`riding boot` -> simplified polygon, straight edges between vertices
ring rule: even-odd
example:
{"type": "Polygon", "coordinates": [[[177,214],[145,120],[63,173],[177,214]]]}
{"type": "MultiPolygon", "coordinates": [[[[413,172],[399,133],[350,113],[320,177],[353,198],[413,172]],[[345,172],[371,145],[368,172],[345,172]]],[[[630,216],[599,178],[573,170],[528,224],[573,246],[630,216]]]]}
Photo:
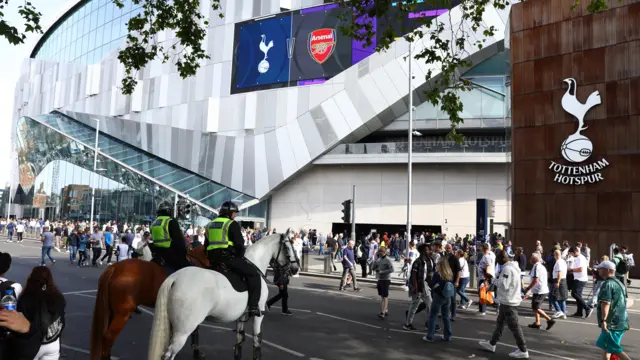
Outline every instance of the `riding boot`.
{"type": "Polygon", "coordinates": [[[249,307],[249,311],[250,315],[256,316],[260,316],[262,315],[258,305],[261,293],[261,277],[257,275],[253,275],[255,276],[251,276],[247,279],[250,291],[249,292],[249,297],[248,301],[249,307]]]}

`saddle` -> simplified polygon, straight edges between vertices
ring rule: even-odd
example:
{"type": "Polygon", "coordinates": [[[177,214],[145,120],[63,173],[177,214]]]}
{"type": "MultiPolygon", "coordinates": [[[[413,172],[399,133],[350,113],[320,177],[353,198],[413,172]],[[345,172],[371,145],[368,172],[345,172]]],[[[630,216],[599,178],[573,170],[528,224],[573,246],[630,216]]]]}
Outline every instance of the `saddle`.
{"type": "Polygon", "coordinates": [[[236,292],[244,292],[248,291],[248,285],[245,277],[235,272],[230,269],[223,263],[219,263],[219,264],[210,270],[220,273],[225,276],[230,283],[236,292]]]}

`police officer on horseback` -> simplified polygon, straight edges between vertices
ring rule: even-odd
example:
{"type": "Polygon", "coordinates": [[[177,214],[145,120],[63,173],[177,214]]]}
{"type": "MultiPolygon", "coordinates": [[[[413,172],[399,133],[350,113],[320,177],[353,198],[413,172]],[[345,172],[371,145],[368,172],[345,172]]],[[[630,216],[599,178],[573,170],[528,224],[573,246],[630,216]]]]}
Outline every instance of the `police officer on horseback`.
{"type": "Polygon", "coordinates": [[[205,246],[211,269],[217,270],[222,263],[232,271],[241,275],[247,279],[249,290],[249,314],[255,316],[261,316],[258,304],[261,293],[261,277],[257,269],[254,265],[244,258],[244,240],[241,231],[240,225],[234,220],[239,210],[236,204],[231,201],[225,201],[221,206],[218,217],[208,224],[205,235],[205,246]]]}
{"type": "Polygon", "coordinates": [[[161,260],[175,271],[190,265],[186,257],[187,253],[186,242],[183,233],[177,220],[172,217],[173,207],[169,202],[163,202],[158,207],[156,220],[150,225],[151,238],[153,242],[149,247],[155,260],[161,260]]]}

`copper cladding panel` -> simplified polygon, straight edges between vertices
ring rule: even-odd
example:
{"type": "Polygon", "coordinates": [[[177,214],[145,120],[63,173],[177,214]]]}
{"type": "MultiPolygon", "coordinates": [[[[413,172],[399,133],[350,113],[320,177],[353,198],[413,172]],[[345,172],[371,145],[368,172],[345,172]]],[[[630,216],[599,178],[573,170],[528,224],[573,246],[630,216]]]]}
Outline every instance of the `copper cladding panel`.
{"type": "MultiPolygon", "coordinates": [[[[536,240],[541,240],[547,251],[555,241],[588,242],[592,250],[592,260],[607,253],[610,243],[629,246],[631,252],[640,253],[640,0],[612,1],[609,10],[596,14],[588,14],[583,3],[575,9],[570,9],[575,0],[530,0],[512,6],[511,18],[512,114],[512,148],[513,174],[512,199],[513,241],[530,253],[536,240]],[[604,158],[611,164],[601,172],[605,180],[593,184],[577,186],[559,184],[553,181],[555,175],[549,168],[551,161],[565,165],[571,165],[561,156],[560,147],[563,141],[578,128],[577,120],[560,106],[566,90],[565,78],[575,78],[578,84],[577,97],[583,104],[593,91],[600,91],[602,104],[593,108],[586,116],[584,125],[590,128],[583,133],[593,143],[593,153],[585,165],[604,158]]],[[[640,275],[640,267],[635,267],[636,275],[640,275]]]]}

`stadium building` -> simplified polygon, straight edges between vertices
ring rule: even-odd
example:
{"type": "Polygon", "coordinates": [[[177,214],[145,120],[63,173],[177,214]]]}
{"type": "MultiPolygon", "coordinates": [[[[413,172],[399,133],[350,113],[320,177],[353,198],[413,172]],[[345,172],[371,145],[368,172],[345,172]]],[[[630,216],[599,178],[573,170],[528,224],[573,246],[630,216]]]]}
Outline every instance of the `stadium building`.
{"type": "MultiPolygon", "coordinates": [[[[342,229],[342,202],[350,198],[353,184],[356,188],[356,219],[361,233],[373,228],[382,231],[402,231],[406,222],[409,79],[408,44],[403,38],[395,41],[387,52],[376,53],[372,47],[341,35],[338,6],[321,1],[221,0],[224,19],[203,5],[211,21],[204,47],[211,56],[192,78],[182,79],[173,65],[154,61],[138,74],[139,84],[132,96],[123,96],[118,88],[125,69],[117,60],[117,51],[124,46],[127,20],[142,10],[129,0],[121,10],[109,0],[72,1],[34,45],[30,58],[25,60],[16,88],[12,136],[14,162],[11,215],[55,219],[88,219],[94,189],[96,217],[100,220],[148,221],[154,217],[156,205],[162,200],[187,202],[194,207],[194,223],[214,216],[222,201],[234,200],[242,207],[241,218],[247,225],[317,229],[322,232],[342,229]]],[[[462,93],[465,143],[460,145],[446,139],[450,121],[437,107],[424,102],[425,74],[429,69],[421,60],[413,60],[413,228],[462,234],[475,232],[476,198],[494,199],[496,231],[502,232],[510,220],[510,136],[508,56],[504,38],[509,11],[489,8],[484,16],[485,26],[497,28],[496,37],[487,38],[481,51],[474,43],[483,33],[475,34],[461,18],[460,9],[433,9],[419,6],[401,26],[416,27],[418,18],[431,17],[468,33],[467,55],[473,66],[460,75],[472,82],[474,90],[462,93]]],[[[165,32],[157,41],[171,41],[174,35],[165,32]]],[[[374,20],[378,29],[388,26],[382,18],[374,20]]],[[[415,54],[424,47],[424,43],[413,44],[415,54]]]]}

